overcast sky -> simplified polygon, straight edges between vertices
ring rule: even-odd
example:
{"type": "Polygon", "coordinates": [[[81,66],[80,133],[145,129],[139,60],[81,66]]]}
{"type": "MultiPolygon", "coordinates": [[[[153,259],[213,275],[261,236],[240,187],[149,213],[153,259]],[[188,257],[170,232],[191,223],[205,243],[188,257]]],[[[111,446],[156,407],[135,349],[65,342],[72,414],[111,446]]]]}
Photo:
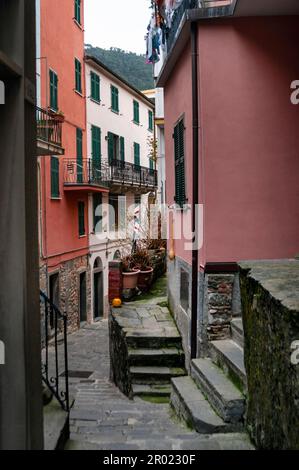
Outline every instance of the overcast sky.
{"type": "Polygon", "coordinates": [[[85,43],[104,48],[116,47],[141,54],[145,54],[145,44],[144,37],[146,33],[146,28],[150,18],[150,0],[85,0],[85,43]]]}

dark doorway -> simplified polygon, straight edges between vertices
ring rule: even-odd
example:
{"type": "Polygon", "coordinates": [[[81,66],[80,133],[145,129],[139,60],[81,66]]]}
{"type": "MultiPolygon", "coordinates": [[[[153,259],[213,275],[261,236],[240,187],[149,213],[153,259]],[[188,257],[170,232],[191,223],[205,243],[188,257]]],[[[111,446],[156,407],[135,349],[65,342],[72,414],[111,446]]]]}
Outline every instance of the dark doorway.
{"type": "MultiPolygon", "coordinates": [[[[56,273],[49,276],[49,287],[50,299],[53,304],[58,308],[59,308],[59,273],[56,273]]],[[[50,326],[52,330],[55,326],[54,321],[55,323],[54,312],[52,308],[51,307],[50,312],[50,326]]]]}
{"type": "Polygon", "coordinates": [[[94,272],[94,319],[97,320],[103,317],[103,273],[102,271],[94,272]]]}
{"type": "Polygon", "coordinates": [[[86,272],[84,272],[80,274],[80,306],[79,304],[80,310],[80,322],[86,322],[87,320],[87,311],[86,292],[86,272]]]}

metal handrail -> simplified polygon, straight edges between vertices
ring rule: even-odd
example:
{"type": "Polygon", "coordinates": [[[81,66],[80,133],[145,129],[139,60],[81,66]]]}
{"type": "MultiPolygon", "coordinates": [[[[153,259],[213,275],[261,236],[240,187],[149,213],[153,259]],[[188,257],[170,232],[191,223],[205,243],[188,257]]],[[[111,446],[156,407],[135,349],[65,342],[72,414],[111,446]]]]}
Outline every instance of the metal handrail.
{"type": "Polygon", "coordinates": [[[109,172],[107,167],[103,165],[101,161],[95,161],[91,159],[83,159],[77,160],[65,158],[64,163],[64,185],[94,185],[104,187],[109,187],[109,172]]]}
{"type": "Polygon", "coordinates": [[[69,393],[68,349],[67,346],[67,315],[62,313],[56,305],[40,290],[40,297],[42,324],[42,344],[43,348],[42,369],[42,380],[57,399],[63,409],[68,413],[70,408],[69,393]],[[61,351],[58,344],[60,335],[62,335],[64,344],[62,356],[63,354],[62,367],[59,359],[61,356],[61,351]],[[52,356],[48,351],[54,344],[54,359],[52,362],[52,356]],[[64,377],[64,386],[62,381],[60,377],[64,377]]]}
{"type": "Polygon", "coordinates": [[[110,179],[111,183],[120,183],[124,185],[137,185],[145,187],[153,188],[157,187],[157,170],[152,169],[121,160],[114,159],[109,162],[110,168],[110,179]]]}

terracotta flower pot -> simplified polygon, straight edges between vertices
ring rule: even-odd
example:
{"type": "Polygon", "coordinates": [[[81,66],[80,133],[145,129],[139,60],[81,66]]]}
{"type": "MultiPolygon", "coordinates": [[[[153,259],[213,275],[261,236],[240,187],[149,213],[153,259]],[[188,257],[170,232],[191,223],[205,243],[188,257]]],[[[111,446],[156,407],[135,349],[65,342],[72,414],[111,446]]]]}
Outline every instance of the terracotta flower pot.
{"type": "Polygon", "coordinates": [[[146,270],[142,271],[141,269],[138,275],[138,287],[142,292],[146,292],[150,287],[152,283],[153,279],[153,267],[152,269],[151,267],[146,270]]]}
{"type": "Polygon", "coordinates": [[[123,289],[134,289],[137,287],[138,277],[140,271],[137,269],[135,269],[131,272],[123,272],[123,289]]]}

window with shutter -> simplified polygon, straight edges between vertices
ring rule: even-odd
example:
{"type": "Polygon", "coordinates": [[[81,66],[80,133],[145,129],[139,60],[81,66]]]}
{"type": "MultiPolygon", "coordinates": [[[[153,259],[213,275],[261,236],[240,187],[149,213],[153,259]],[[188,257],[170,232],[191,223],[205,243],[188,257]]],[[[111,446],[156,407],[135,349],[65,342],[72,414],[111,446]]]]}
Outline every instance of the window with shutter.
{"type": "Polygon", "coordinates": [[[83,133],[81,129],[77,128],[76,131],[76,146],[77,166],[77,183],[83,183],[83,133]]]}
{"type": "Polygon", "coordinates": [[[99,233],[103,230],[102,223],[102,194],[98,193],[97,193],[93,195],[93,229],[94,233],[99,233]]]}
{"type": "Polygon", "coordinates": [[[81,0],[75,0],[74,4],[75,10],[75,19],[80,25],[81,23],[81,0]]]}
{"type": "Polygon", "coordinates": [[[78,220],[79,236],[84,236],[85,234],[85,204],[83,201],[79,201],[78,204],[78,220]]]}
{"type": "Polygon", "coordinates": [[[174,132],[173,136],[174,140],[174,147],[175,169],[175,202],[181,207],[186,203],[185,186],[185,165],[184,134],[185,128],[183,119],[181,119],[174,128],[174,132]]]}
{"type": "Polygon", "coordinates": [[[133,119],[134,123],[139,124],[140,120],[139,113],[139,103],[135,100],[133,100],[133,119]]]}
{"type": "Polygon", "coordinates": [[[115,159],[114,138],[114,134],[110,132],[108,132],[107,140],[108,150],[108,159],[110,165],[115,159]]]}
{"type": "Polygon", "coordinates": [[[100,76],[95,73],[91,71],[90,77],[91,79],[91,97],[94,101],[99,102],[100,102],[100,76]]]}
{"type": "Polygon", "coordinates": [[[59,159],[56,157],[51,157],[51,197],[53,198],[57,198],[60,196],[59,185],[59,159]]]}
{"type": "Polygon", "coordinates": [[[82,69],[81,62],[77,59],[75,57],[75,90],[80,93],[82,93],[82,69]]]}
{"type": "Polygon", "coordinates": [[[118,88],[112,85],[111,86],[111,110],[117,113],[119,112],[119,92],[118,88]]]}
{"type": "Polygon", "coordinates": [[[150,127],[148,127],[150,131],[153,131],[153,113],[152,111],[148,111],[148,122],[149,120],[148,125],[150,127]]]}
{"type": "Polygon", "coordinates": [[[124,137],[120,137],[120,160],[124,162],[125,160],[125,142],[124,137]]]}
{"type": "Polygon", "coordinates": [[[92,126],[91,128],[92,146],[92,157],[93,163],[98,164],[100,165],[101,161],[101,130],[100,128],[96,126],[92,126]]]}
{"type": "Polygon", "coordinates": [[[136,143],[134,143],[134,162],[135,166],[140,166],[140,144],[136,143]]]}
{"type": "Polygon", "coordinates": [[[50,107],[53,111],[57,111],[58,109],[58,77],[56,73],[54,71],[50,70],[49,72],[50,92],[50,107]]]}

